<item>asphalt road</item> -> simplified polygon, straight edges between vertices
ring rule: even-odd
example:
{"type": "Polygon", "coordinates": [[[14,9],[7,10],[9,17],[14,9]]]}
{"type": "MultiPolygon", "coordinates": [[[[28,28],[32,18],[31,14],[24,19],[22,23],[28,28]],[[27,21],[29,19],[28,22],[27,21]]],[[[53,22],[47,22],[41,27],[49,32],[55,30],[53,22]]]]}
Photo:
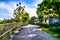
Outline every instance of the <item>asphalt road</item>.
{"type": "Polygon", "coordinates": [[[16,30],[16,34],[13,34],[9,40],[58,40],[58,39],[50,35],[38,28],[38,26],[34,25],[26,25],[28,26],[24,26],[21,30],[17,31],[16,30]]]}

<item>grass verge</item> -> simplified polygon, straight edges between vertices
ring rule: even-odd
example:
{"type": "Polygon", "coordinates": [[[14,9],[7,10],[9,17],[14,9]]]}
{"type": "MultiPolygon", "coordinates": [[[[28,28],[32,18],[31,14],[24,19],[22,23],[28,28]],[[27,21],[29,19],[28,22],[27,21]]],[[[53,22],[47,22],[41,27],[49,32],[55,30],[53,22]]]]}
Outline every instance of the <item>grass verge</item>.
{"type": "Polygon", "coordinates": [[[42,27],[41,29],[51,35],[55,37],[60,39],[60,33],[54,32],[50,30],[48,29],[50,28],[46,28],[42,27]]]}

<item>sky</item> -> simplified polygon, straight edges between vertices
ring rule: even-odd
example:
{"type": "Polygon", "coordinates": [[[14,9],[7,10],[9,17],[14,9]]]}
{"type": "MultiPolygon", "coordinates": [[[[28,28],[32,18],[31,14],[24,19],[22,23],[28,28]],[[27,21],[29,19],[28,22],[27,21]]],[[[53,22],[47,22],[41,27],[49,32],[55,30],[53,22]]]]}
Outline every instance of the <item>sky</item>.
{"type": "Polygon", "coordinates": [[[17,5],[20,1],[23,7],[24,5],[25,7],[26,12],[28,12],[30,17],[35,16],[37,16],[36,12],[37,4],[41,3],[43,1],[41,0],[0,0],[0,20],[5,19],[3,18],[9,19],[7,18],[12,18],[13,16],[14,9],[16,8],[16,3],[17,5]]]}

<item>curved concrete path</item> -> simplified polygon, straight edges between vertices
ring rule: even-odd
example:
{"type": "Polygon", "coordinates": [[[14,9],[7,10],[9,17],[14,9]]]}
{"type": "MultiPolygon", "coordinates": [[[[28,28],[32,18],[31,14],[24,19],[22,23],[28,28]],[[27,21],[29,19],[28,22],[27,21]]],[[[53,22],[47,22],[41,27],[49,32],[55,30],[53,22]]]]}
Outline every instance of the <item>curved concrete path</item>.
{"type": "Polygon", "coordinates": [[[23,30],[16,31],[16,34],[12,35],[10,39],[8,40],[58,40],[58,39],[52,36],[51,36],[45,32],[38,28],[40,26],[32,25],[28,25],[26,26],[25,26],[21,29],[23,30]]]}

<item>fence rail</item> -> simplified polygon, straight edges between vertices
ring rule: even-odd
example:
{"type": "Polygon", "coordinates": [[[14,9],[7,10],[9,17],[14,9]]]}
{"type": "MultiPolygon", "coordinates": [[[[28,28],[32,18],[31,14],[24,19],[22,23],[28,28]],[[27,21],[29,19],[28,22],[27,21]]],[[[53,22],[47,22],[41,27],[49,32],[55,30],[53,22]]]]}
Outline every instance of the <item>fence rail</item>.
{"type": "Polygon", "coordinates": [[[23,25],[29,24],[27,22],[23,23],[21,22],[17,22],[19,23],[12,23],[4,24],[0,24],[0,40],[5,40],[15,31],[19,28],[21,28],[22,24],[23,25]]]}

